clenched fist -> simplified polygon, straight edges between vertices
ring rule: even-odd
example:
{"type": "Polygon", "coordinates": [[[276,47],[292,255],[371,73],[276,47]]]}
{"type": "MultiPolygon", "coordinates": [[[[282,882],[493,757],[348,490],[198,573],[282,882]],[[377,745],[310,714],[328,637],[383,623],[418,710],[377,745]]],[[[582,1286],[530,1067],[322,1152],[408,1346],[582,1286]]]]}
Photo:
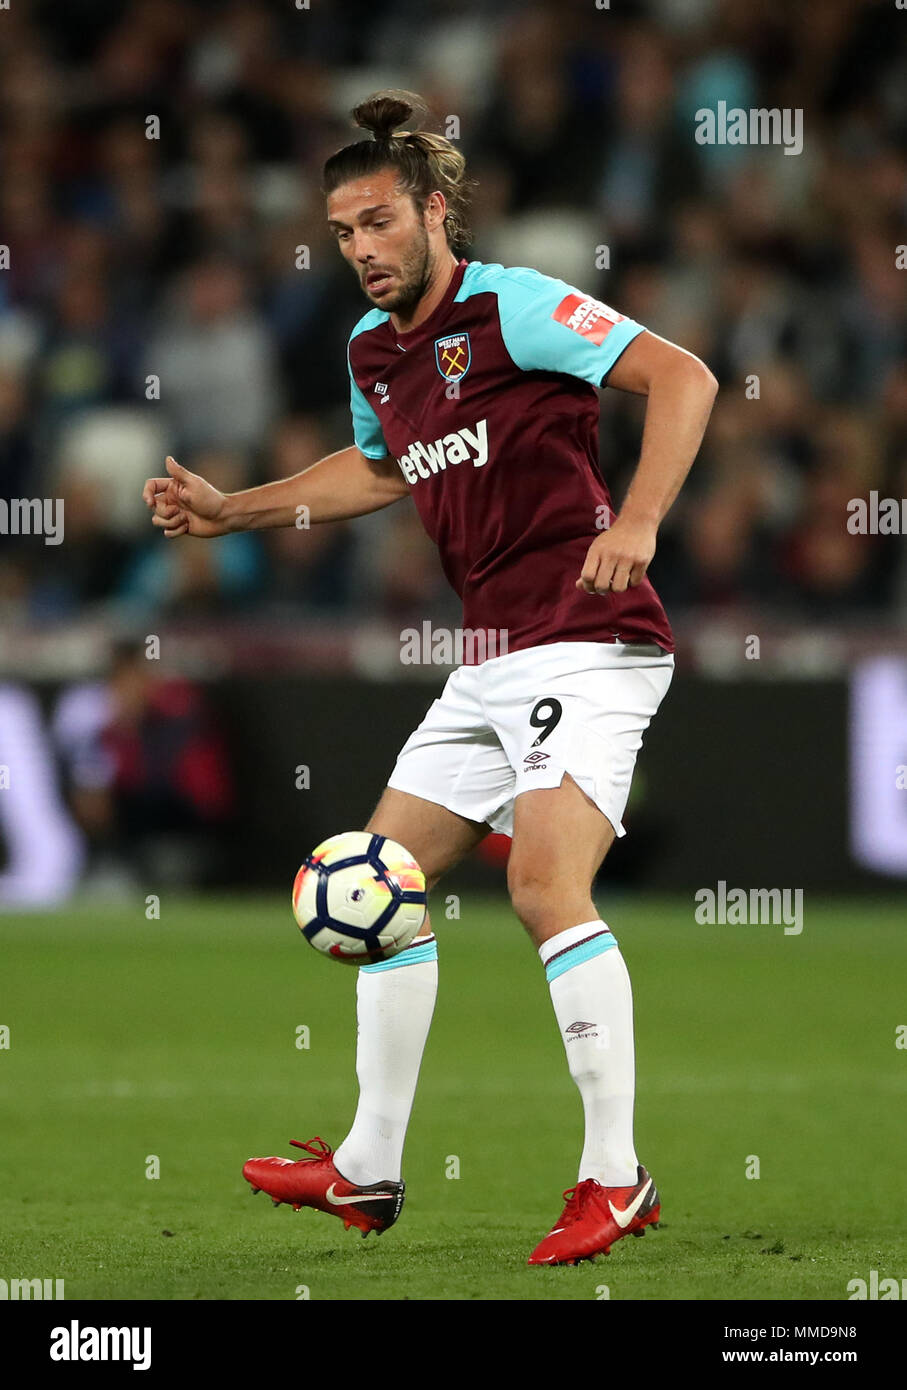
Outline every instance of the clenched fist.
{"type": "Polygon", "coordinates": [[[641,583],[655,552],[657,528],[654,523],[619,516],[609,529],[596,538],[590,546],[576,587],[590,594],[604,594],[610,592],[622,592],[641,583]]]}
{"type": "Polygon", "coordinates": [[[226,496],[201,477],[189,471],[168,456],[165,462],[169,476],[148,479],[143,490],[143,500],[152,512],[152,524],[162,529],[166,538],[174,538],[184,534],[208,538],[226,534],[228,530],[224,516],[226,496]]]}

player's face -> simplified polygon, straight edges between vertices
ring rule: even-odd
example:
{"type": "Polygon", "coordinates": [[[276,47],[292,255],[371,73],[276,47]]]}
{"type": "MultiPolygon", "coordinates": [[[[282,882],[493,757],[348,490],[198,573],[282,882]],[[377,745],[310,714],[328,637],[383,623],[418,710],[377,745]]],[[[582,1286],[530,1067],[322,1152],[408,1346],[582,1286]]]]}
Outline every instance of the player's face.
{"type": "Polygon", "coordinates": [[[354,270],[366,295],[375,306],[387,312],[410,313],[418,303],[430,281],[433,255],[426,225],[411,196],[400,189],[395,171],[388,169],[343,185],[329,195],[327,203],[329,225],[345,258],[354,270]]]}

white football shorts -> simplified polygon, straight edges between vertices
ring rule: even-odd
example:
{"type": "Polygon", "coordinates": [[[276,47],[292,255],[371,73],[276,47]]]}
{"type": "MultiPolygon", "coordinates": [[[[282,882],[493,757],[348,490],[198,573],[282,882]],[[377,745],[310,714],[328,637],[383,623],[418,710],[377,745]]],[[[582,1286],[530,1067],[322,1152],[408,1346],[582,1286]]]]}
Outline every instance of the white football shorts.
{"type": "Polygon", "coordinates": [[[515,798],[528,790],[558,787],[568,773],[608,819],[619,837],[625,834],[621,819],[628,799],[635,761],[644,733],[666,693],[673,675],[674,657],[655,644],[563,642],[526,649],[456,669],[402,749],[387,785],[444,806],[464,818],[487,823],[496,831],[512,835],[515,798]]]}

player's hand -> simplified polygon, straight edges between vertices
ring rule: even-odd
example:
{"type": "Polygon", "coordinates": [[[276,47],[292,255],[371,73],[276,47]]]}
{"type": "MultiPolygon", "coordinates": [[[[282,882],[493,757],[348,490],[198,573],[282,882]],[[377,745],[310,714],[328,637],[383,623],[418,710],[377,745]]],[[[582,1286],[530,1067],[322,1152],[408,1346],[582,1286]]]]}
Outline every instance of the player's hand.
{"type": "Polygon", "coordinates": [[[224,521],[225,495],[201,477],[184,468],[168,455],[166,462],[169,477],[148,479],[143,490],[143,500],[152,512],[152,524],[163,530],[166,538],[188,535],[207,538],[225,535],[228,529],[224,521]]]}
{"type": "Polygon", "coordinates": [[[619,516],[608,530],[603,532],[590,545],[580,577],[576,582],[576,588],[590,594],[603,594],[611,592],[622,592],[641,583],[655,552],[657,527],[653,522],[635,520],[619,516]]]}

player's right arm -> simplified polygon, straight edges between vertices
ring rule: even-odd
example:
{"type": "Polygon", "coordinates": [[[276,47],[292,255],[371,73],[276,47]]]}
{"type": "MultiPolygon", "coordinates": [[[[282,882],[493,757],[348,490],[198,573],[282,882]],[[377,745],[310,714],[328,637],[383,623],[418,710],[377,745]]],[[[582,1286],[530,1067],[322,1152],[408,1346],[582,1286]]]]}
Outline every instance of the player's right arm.
{"type": "Polygon", "coordinates": [[[152,521],[169,539],[186,534],[198,537],[217,537],[234,532],[295,525],[301,515],[306,515],[309,524],[347,519],[380,510],[407,495],[409,488],[393,455],[376,458],[365,455],[356,444],[325,457],[296,475],[228,495],[168,457],[166,464],[168,476],[147,480],[142,497],[152,512],[152,521]]]}

